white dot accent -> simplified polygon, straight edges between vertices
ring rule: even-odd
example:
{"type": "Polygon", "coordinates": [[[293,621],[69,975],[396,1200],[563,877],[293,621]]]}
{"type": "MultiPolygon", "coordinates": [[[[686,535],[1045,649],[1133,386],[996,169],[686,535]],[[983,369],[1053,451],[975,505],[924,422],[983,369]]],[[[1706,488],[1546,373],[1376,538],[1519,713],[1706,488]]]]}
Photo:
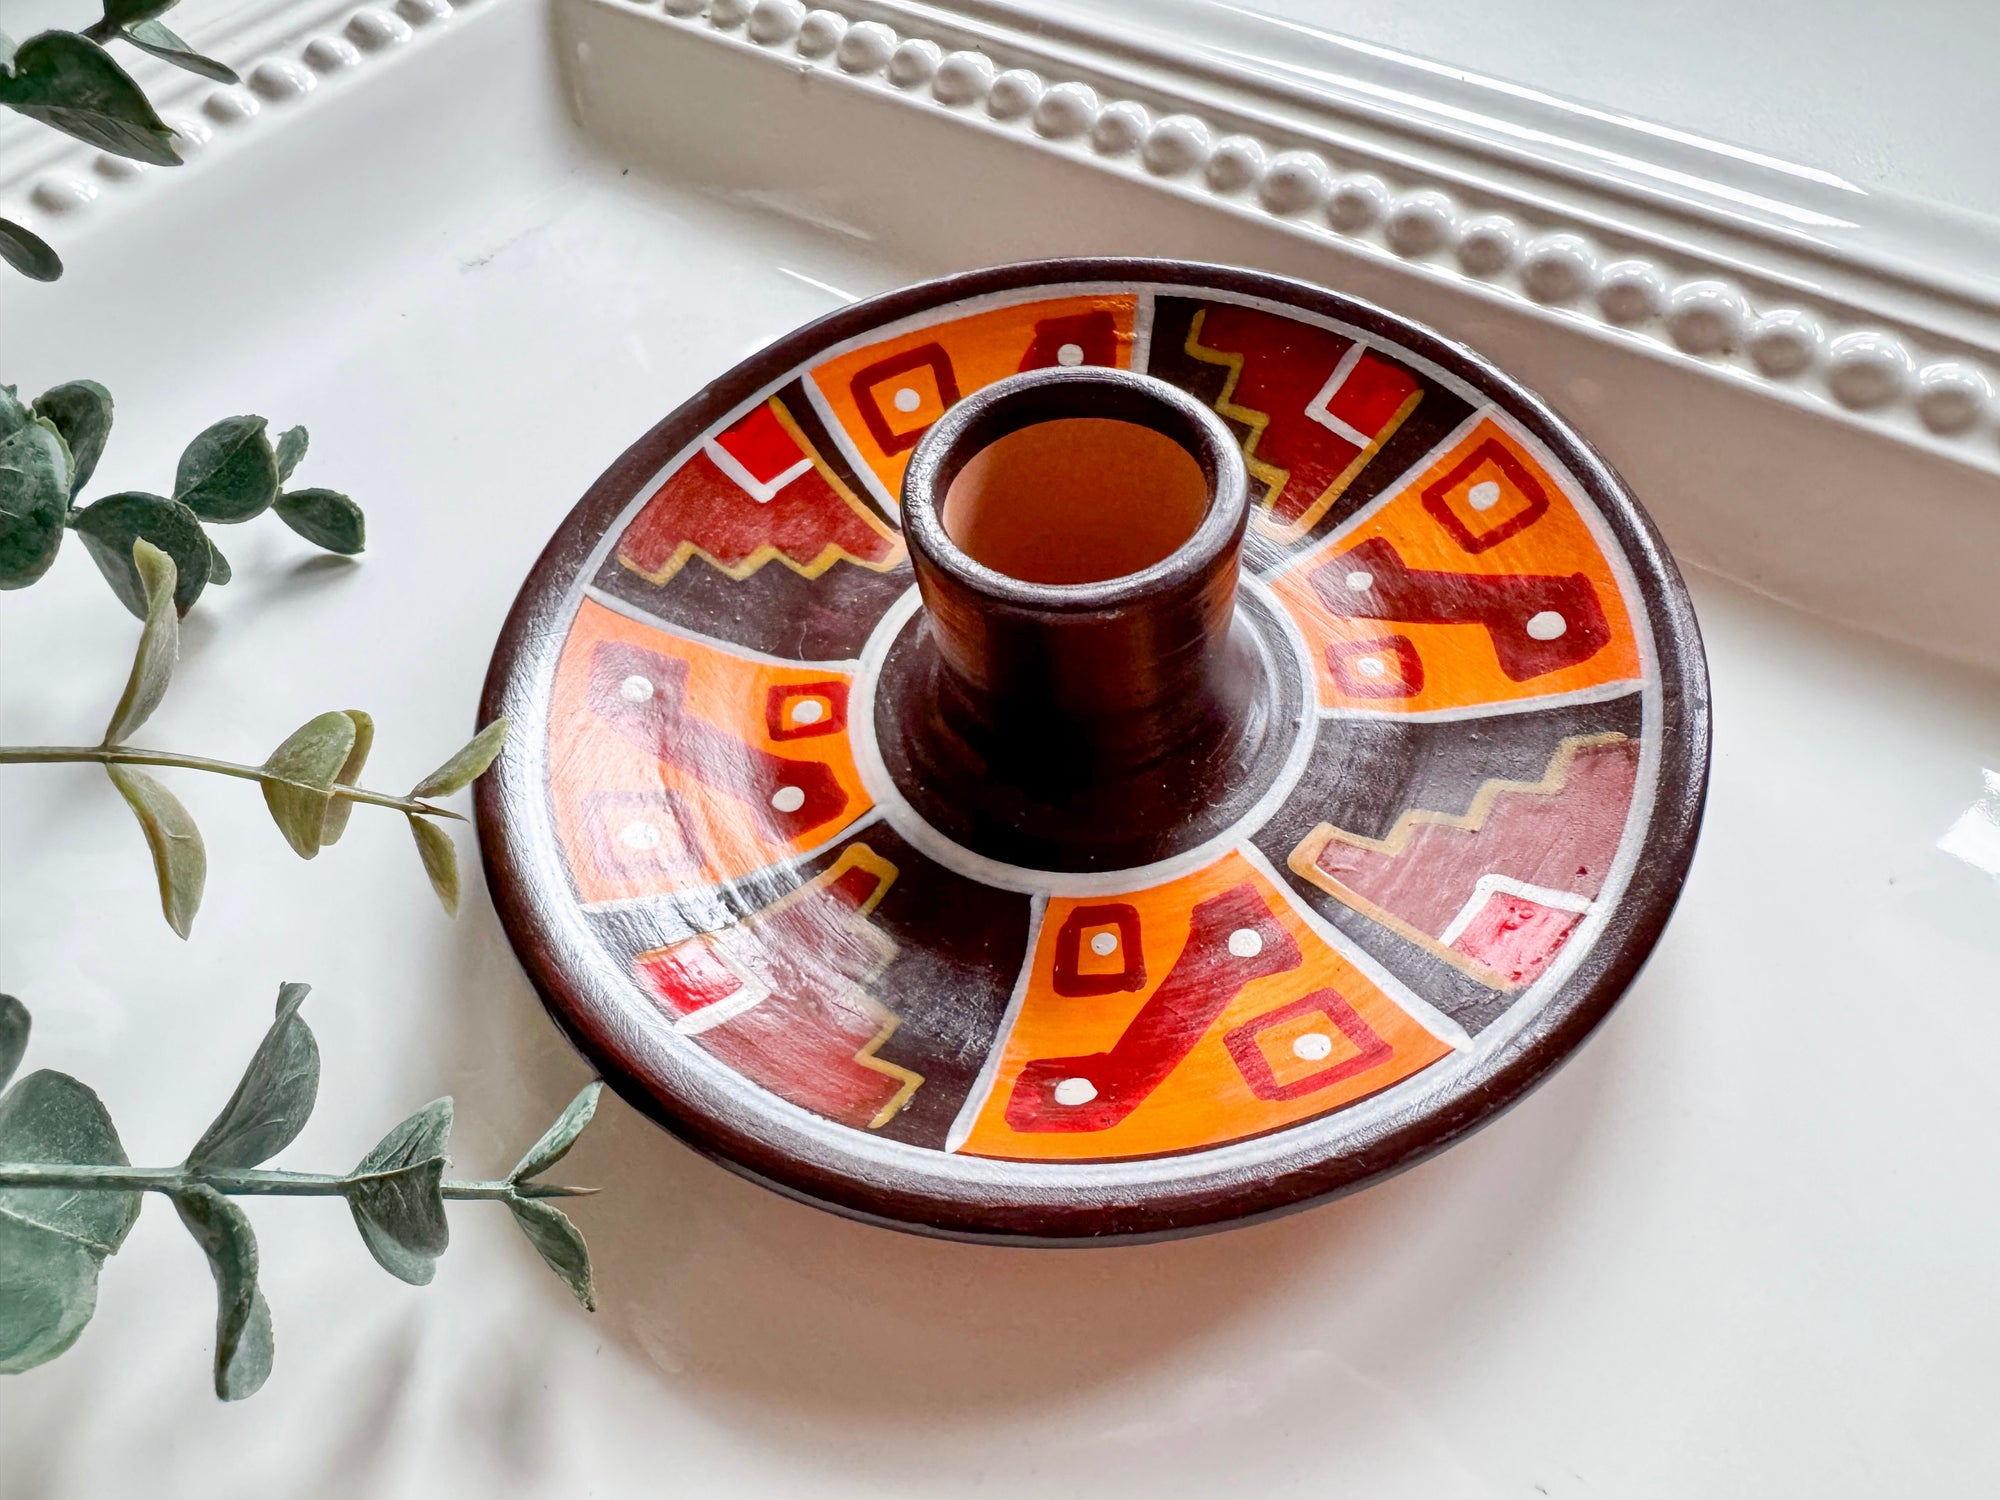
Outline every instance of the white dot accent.
{"type": "Polygon", "coordinates": [[[770,798],[770,805],[779,812],[789,813],[797,811],[805,804],[805,794],[801,788],[794,786],[782,786],[770,798]]]}
{"type": "Polygon", "coordinates": [[[1254,958],[1262,952],[1263,940],[1260,934],[1249,928],[1240,928],[1231,933],[1227,941],[1228,950],[1232,955],[1241,958],[1254,958]]]}
{"type": "Polygon", "coordinates": [[[635,674],[625,678],[620,685],[619,691],[622,698],[631,703],[642,703],[650,700],[655,694],[654,684],[643,675],[635,674]]]}
{"type": "Polygon", "coordinates": [[[1501,489],[1496,481],[1486,480],[1472,486],[1467,496],[1468,502],[1474,510],[1483,512],[1493,507],[1501,497],[1501,489]]]}
{"type": "Polygon", "coordinates": [[[619,839],[627,848],[637,851],[648,851],[657,847],[663,839],[659,830],[653,823],[638,821],[626,825],[620,832],[619,839]]]}
{"type": "Polygon", "coordinates": [[[1055,1103],[1073,1107],[1088,1103],[1097,1097],[1098,1091],[1088,1079],[1081,1077],[1072,1077],[1058,1081],[1053,1092],[1055,1103]]]}
{"type": "Polygon", "coordinates": [[[1334,1047],[1331,1038],[1324,1033],[1314,1032],[1301,1035],[1292,1042],[1292,1050],[1295,1056],[1306,1061],[1319,1061],[1329,1057],[1334,1047]]]}
{"type": "Polygon", "coordinates": [[[1373,679],[1383,678],[1387,670],[1381,658],[1371,656],[1360,658],[1355,664],[1356,670],[1363,676],[1373,679]]]}
{"type": "Polygon", "coordinates": [[[1364,570],[1356,570],[1348,573],[1345,580],[1347,586],[1356,591],[1366,591],[1371,588],[1374,580],[1372,574],[1364,570]]]}
{"type": "Polygon", "coordinates": [[[893,404],[898,411],[908,413],[916,411],[921,403],[921,395],[913,388],[905,387],[897,390],[892,399],[893,404]]]}
{"type": "Polygon", "coordinates": [[[1567,631],[1567,623],[1562,615],[1554,611],[1542,611],[1530,618],[1526,625],[1527,634],[1534,639],[1546,641],[1560,638],[1567,631]]]}
{"type": "Polygon", "coordinates": [[[1118,946],[1118,939],[1115,934],[1108,932],[1100,932],[1091,937],[1090,946],[1092,953],[1105,958],[1115,952],[1118,946]]]}
{"type": "Polygon", "coordinates": [[[807,698],[797,702],[792,708],[792,719],[795,724],[811,724],[819,722],[825,715],[825,707],[819,700],[807,698]]]}
{"type": "Polygon", "coordinates": [[[1077,366],[1084,362],[1084,351],[1080,345],[1073,343],[1064,343],[1057,352],[1057,362],[1063,366],[1077,366]]]}

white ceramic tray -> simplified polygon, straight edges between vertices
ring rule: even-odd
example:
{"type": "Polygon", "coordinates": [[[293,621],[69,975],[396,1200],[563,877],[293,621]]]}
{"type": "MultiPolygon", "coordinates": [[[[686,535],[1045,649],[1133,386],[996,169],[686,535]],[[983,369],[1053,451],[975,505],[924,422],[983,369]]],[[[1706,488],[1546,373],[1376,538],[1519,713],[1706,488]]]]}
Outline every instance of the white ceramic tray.
{"type": "MultiPolygon", "coordinates": [[[[217,5],[207,42],[250,75],[240,92],[159,82],[168,112],[208,138],[185,170],[128,177],[35,131],[0,129],[0,212],[34,218],[71,267],[56,287],[0,282],[0,378],[34,389],[84,374],[107,382],[121,410],[102,485],[152,487],[193,430],[236,410],[312,426],[312,474],[367,506],[372,546],[357,568],[323,568],[272,525],[239,534],[235,583],[203,600],[155,739],[253,759],[311,711],[350,704],[376,713],[383,776],[415,775],[464,730],[505,607],[554,523],[631,438],[750,350],[855,294],[1027,254],[1160,252],[1239,262],[1318,279],[1434,323],[1535,383],[1620,465],[1689,567],[1714,670],[1716,755],[1706,833],[1685,900],[1650,968],[1600,1036],[1544,1090],[1476,1139],[1390,1183],[1304,1216],[1187,1243],[1066,1256],[931,1243],[839,1221],[726,1176],[614,1105],[569,1162],[607,1192],[576,1211],[595,1249],[604,1311],[587,1318],[494,1216],[458,1209],[437,1284],[419,1292],[383,1276],[332,1204],[256,1204],[279,1364],[253,1404],[224,1409],[207,1392],[210,1281],[179,1227],[154,1204],[104,1277],[100,1315],[72,1353],[3,1387],[0,1444],[6,1495],[715,1493],[790,1496],[992,1493],[1477,1495],[1990,1494],[1999,1482],[2000,1306],[1992,1103],[2000,1087],[2000,894],[1980,768],[2000,765],[2000,690],[1971,663],[2000,661],[1994,299],[1969,277],[1990,227],[1890,210],[1840,236],[1794,233],[1824,184],[1467,85],[1338,66],[1299,42],[1311,88],[1086,16],[1028,29],[1012,5],[853,3],[834,47],[786,0],[680,17],[614,0],[407,0],[395,11],[304,1],[217,5]]],[[[129,816],[89,770],[12,770],[0,796],[0,982],[36,1007],[35,1059],[98,1085],[136,1158],[174,1160],[214,1110],[284,978],[310,979],[328,1077],[320,1113],[287,1161],[355,1160],[388,1122],[443,1091],[460,1097],[459,1165],[499,1168],[584,1076],[520,976],[483,897],[454,925],[436,914],[395,819],[367,820],[312,866],[290,860],[249,789],[177,780],[209,837],[212,891],[190,944],[166,932],[129,816]]],[[[30,593],[0,598],[0,740],[71,739],[102,721],[134,632],[79,553],[30,593]]]]}

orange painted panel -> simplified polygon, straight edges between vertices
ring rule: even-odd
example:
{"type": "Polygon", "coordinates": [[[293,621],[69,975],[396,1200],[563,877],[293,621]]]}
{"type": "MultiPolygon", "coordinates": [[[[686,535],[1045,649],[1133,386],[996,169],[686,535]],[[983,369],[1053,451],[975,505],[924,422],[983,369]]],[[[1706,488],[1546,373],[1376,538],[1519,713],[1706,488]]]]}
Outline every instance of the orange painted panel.
{"type": "Polygon", "coordinates": [[[1587,525],[1556,482],[1527,449],[1494,421],[1485,419],[1355,526],[1292,564],[1272,583],[1276,594],[1299,625],[1313,655],[1319,701],[1323,707],[1420,712],[1541,698],[1639,678],[1642,669],[1631,610],[1587,525]]]}
{"type": "Polygon", "coordinates": [[[1234,852],[1194,875],[1117,899],[1051,898],[1031,964],[1029,984],[991,1092],[961,1149],[970,1154],[1020,1159],[1096,1159],[1144,1156],[1211,1146],[1322,1115],[1413,1075],[1450,1050],[1308,927],[1275,887],[1234,852]],[[1113,982],[1120,971],[1138,983],[1113,982]]]}
{"type": "Polygon", "coordinates": [[[559,836],[581,900],[589,902],[673,892],[738,877],[824,843],[872,806],[853,763],[847,732],[848,676],[815,665],[782,666],[742,657],[636,622],[585,599],[572,626],[557,669],[549,731],[550,786],[559,836]]]}
{"type": "Polygon", "coordinates": [[[1056,298],[998,308],[919,328],[837,356],[814,368],[811,377],[855,449],[891,495],[898,495],[910,450],[945,409],[965,395],[1020,370],[1066,364],[1130,367],[1137,296],[1129,294],[1056,298]]]}

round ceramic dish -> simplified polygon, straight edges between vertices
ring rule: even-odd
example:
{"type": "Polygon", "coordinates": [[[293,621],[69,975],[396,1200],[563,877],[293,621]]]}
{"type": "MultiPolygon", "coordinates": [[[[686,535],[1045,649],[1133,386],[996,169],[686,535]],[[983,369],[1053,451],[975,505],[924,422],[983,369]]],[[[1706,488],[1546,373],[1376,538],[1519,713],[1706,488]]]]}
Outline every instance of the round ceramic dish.
{"type": "Polygon", "coordinates": [[[570,513],[528,578],[498,646],[483,706],[517,728],[477,799],[482,846],[501,918],[553,1017],[625,1098],[730,1168],[847,1214],[947,1236],[1059,1243],[1178,1234],[1291,1208],[1407,1166],[1493,1117],[1567,1057],[1629,985],[1667,921],[1694,850],[1709,761],[1706,670],[1685,589],[1651,524],[1610,468],[1538,399],[1466,350],[1386,312],[1290,279],[1173,261],[1105,260],[1020,264],[933,282],[857,304],[803,328],[723,376],[637,441],[570,513]],[[1199,808],[1149,814],[1140,860],[1038,854],[959,827],[909,747],[929,704],[921,656],[932,644],[898,516],[905,475],[924,435],[963,399],[1019,372],[1070,365],[1142,371],[1188,394],[1235,438],[1250,496],[1234,605],[1255,734],[1199,808]]]}

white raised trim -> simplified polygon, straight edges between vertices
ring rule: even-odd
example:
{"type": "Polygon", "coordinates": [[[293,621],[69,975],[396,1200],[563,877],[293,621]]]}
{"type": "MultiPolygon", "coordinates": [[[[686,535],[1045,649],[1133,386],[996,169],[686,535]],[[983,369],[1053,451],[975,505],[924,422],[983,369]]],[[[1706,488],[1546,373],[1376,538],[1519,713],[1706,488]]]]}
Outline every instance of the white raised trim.
{"type": "MultiPolygon", "coordinates": [[[[953,5],[861,0],[813,10],[796,0],[573,0],[606,9],[643,12],[702,41],[734,46],[972,124],[1241,213],[1251,213],[1481,294],[1820,409],[1843,420],[2000,472],[2000,295],[1968,285],[1959,274],[1832,234],[1852,226],[1818,200],[1850,187],[1825,174],[1736,152],[1728,173],[1706,176],[1589,141],[1557,140],[1541,155],[1521,143],[1539,132],[1520,124],[1489,139],[1453,138],[1420,120],[1370,118],[1370,107],[1176,50],[1030,14],[1007,0],[957,0],[953,5]]],[[[1689,149],[1694,138],[1664,131],[1639,134],[1689,149]]],[[[1437,116],[1465,115],[1439,98],[1437,116]]]]}
{"type": "MultiPolygon", "coordinates": [[[[1199,35],[1124,35],[1007,0],[857,0],[811,9],[801,0],[562,0],[646,16],[697,41],[728,46],[982,128],[1316,239],[1816,410],[1846,423],[2000,473],[2000,238],[1987,225],[1904,204],[1904,222],[1870,225],[1857,216],[1898,212],[1893,201],[1823,173],[1632,122],[1315,32],[1297,37],[1298,67],[1203,44],[1199,35]]],[[[458,9],[508,0],[248,0],[203,32],[201,44],[240,69],[244,85],[220,89],[139,58],[130,60],[193,159],[216,137],[322,102],[338,77],[448,31],[458,9]]],[[[0,212],[62,241],[122,190],[165,177],[16,121],[0,126],[0,212]]]]}

